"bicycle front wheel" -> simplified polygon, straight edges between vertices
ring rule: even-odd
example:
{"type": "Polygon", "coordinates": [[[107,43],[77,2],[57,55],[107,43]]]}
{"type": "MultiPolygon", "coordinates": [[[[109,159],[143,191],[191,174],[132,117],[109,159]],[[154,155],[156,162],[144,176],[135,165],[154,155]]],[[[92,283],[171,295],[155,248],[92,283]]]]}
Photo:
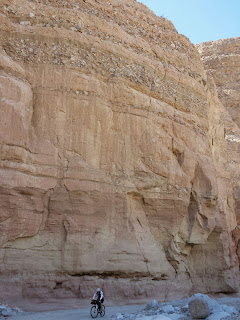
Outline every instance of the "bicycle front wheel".
{"type": "Polygon", "coordinates": [[[102,318],[105,314],[105,307],[106,306],[102,305],[102,310],[100,314],[100,315],[102,318]]]}
{"type": "Polygon", "coordinates": [[[98,311],[97,306],[92,306],[91,311],[90,309],[90,314],[92,318],[96,318],[98,314],[98,311]]]}

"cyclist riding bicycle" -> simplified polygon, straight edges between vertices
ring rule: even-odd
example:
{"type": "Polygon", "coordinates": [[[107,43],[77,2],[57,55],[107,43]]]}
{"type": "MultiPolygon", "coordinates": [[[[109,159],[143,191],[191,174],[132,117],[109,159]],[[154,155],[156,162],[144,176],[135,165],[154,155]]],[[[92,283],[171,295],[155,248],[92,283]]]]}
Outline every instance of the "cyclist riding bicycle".
{"type": "Polygon", "coordinates": [[[100,288],[98,288],[93,296],[93,300],[96,300],[96,302],[100,311],[102,311],[102,304],[104,301],[104,297],[103,293],[100,288]]]}

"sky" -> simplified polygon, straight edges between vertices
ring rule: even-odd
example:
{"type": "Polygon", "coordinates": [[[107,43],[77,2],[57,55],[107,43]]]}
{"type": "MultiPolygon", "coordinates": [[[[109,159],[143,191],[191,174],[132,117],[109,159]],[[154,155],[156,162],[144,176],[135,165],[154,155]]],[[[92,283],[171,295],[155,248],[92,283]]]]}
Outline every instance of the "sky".
{"type": "Polygon", "coordinates": [[[191,42],[195,44],[212,40],[215,40],[233,37],[240,37],[240,0],[137,0],[141,2],[151,9],[156,15],[164,17],[172,21],[178,32],[188,37],[191,42]]]}

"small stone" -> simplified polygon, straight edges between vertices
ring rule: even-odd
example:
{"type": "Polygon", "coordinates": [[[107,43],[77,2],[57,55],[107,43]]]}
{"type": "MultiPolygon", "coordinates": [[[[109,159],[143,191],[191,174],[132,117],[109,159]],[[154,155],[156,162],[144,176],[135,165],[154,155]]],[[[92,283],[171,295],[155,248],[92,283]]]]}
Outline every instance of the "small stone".
{"type": "Polygon", "coordinates": [[[211,315],[206,319],[208,320],[221,320],[225,319],[225,318],[230,316],[230,314],[222,311],[223,312],[218,312],[211,315]]]}
{"type": "Polygon", "coordinates": [[[29,21],[22,21],[21,20],[20,25],[31,25],[31,22],[29,21]]]}
{"type": "Polygon", "coordinates": [[[164,313],[174,313],[175,311],[172,305],[168,305],[166,306],[165,306],[161,308],[164,313]]]}
{"type": "Polygon", "coordinates": [[[175,320],[179,320],[184,317],[180,314],[174,313],[172,314],[168,314],[166,315],[170,318],[168,319],[175,320]]]}
{"type": "Polygon", "coordinates": [[[159,308],[159,305],[157,301],[155,300],[153,300],[147,304],[144,309],[146,310],[155,309],[159,308]]]}
{"type": "Polygon", "coordinates": [[[165,315],[160,315],[152,316],[148,317],[150,316],[144,316],[140,315],[135,319],[138,320],[171,320],[171,318],[169,318],[169,317],[165,315]]]}
{"type": "Polygon", "coordinates": [[[9,308],[5,308],[7,309],[2,310],[2,312],[1,312],[3,316],[7,317],[11,316],[16,315],[16,312],[13,310],[9,308]]]}
{"type": "Polygon", "coordinates": [[[223,311],[232,315],[233,314],[238,314],[238,312],[235,307],[226,305],[222,305],[222,307],[223,311]]]}
{"type": "Polygon", "coordinates": [[[180,308],[180,312],[183,313],[189,312],[188,311],[188,306],[184,306],[180,308]]]}

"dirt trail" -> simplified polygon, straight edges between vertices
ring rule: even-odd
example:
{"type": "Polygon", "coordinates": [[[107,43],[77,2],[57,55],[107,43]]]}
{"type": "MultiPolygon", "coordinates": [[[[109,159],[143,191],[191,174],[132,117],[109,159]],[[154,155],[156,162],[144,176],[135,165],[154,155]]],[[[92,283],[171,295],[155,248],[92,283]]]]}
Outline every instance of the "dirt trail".
{"type": "MultiPolygon", "coordinates": [[[[55,311],[39,312],[30,312],[11,317],[11,320],[67,320],[87,320],[92,319],[90,315],[90,308],[80,308],[82,309],[62,310],[55,311]]],[[[111,316],[117,313],[134,313],[143,308],[143,306],[135,305],[128,306],[129,306],[106,307],[106,315],[102,318],[98,317],[97,319],[110,320],[111,316]]]]}

